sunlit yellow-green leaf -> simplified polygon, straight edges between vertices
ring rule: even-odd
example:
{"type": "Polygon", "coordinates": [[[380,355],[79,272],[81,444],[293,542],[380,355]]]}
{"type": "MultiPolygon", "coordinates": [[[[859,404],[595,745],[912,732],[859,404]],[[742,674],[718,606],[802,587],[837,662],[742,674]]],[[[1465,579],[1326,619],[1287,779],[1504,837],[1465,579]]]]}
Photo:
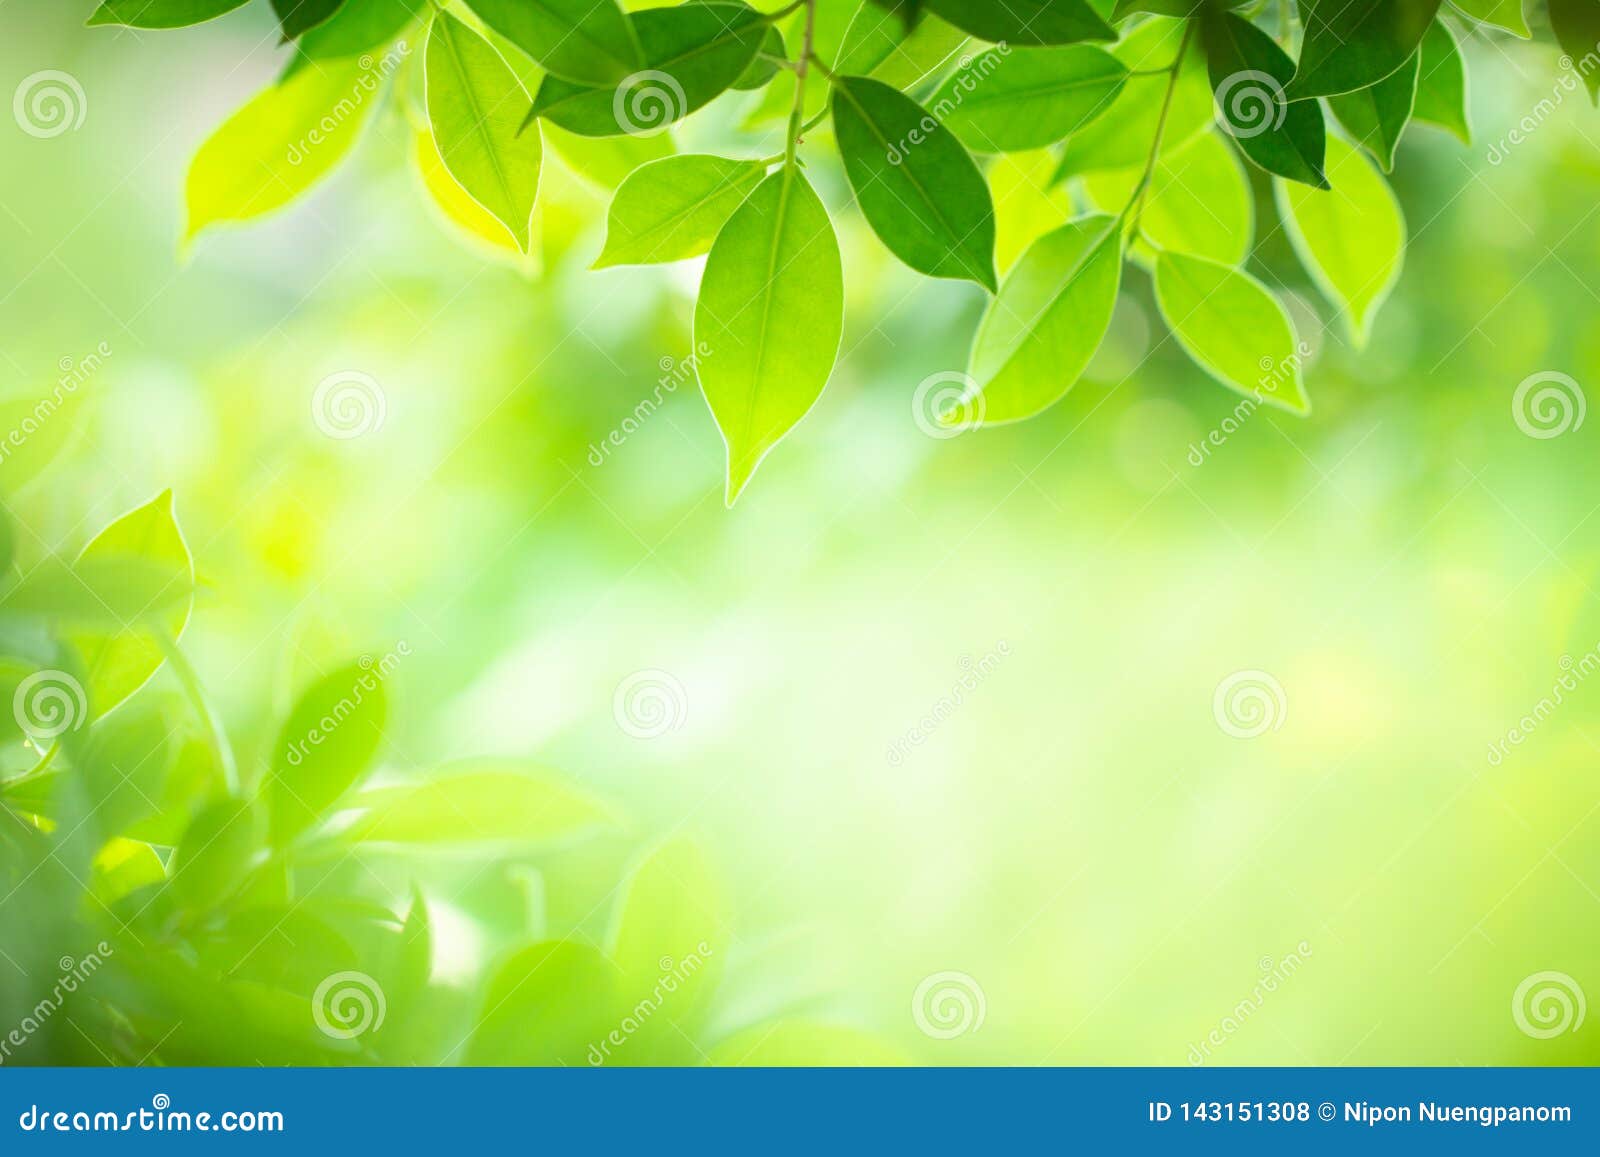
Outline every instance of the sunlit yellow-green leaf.
{"type": "Polygon", "coordinates": [[[1004,152],[1044,147],[1063,139],[1106,112],[1120,93],[1128,75],[1128,67],[1107,51],[1088,44],[1044,48],[988,49],[948,77],[927,103],[966,146],[980,152],[1004,152]]]}
{"type": "Polygon", "coordinates": [[[1058,160],[1047,150],[1033,150],[1003,154],[993,159],[986,173],[994,205],[996,222],[996,263],[999,273],[1004,274],[1030,244],[1039,237],[1067,223],[1074,215],[1071,197],[1063,186],[1052,182],[1058,160]]]}
{"type": "Polygon", "coordinates": [[[697,362],[700,384],[728,448],[727,502],[732,505],[770,449],[810,410],[827,382],[837,354],[843,321],[843,279],[838,245],[826,209],[798,168],[786,165],[763,181],[723,227],[709,253],[694,316],[695,348],[707,351],[697,362]]]}
{"type": "Polygon", "coordinates": [[[516,953],[492,975],[464,1055],[467,1065],[599,1065],[608,1061],[612,1034],[623,1040],[619,1020],[624,1010],[619,997],[619,974],[616,966],[590,945],[571,940],[541,942],[516,953]]]}
{"type": "Polygon", "coordinates": [[[141,28],[156,29],[183,27],[205,22],[242,6],[249,0],[104,0],[86,22],[90,25],[122,25],[141,28]]]}
{"type": "Polygon", "coordinates": [[[165,658],[163,638],[176,641],[181,635],[191,614],[194,568],[189,549],[176,520],[173,495],[170,491],[113,521],[85,546],[74,566],[82,570],[130,564],[164,577],[166,583],[148,599],[151,612],[119,629],[76,630],[68,633],[83,657],[92,715],[103,715],[135,693],[160,668],[165,658]],[[157,599],[165,604],[157,610],[157,599]]]}
{"type": "Polygon", "coordinates": [[[1530,37],[1531,33],[1523,12],[1523,0],[1451,0],[1454,6],[1478,21],[1503,29],[1525,39],[1530,37]]]}
{"type": "MultiPolygon", "coordinates": [[[[1152,176],[1139,219],[1140,234],[1158,247],[1206,257],[1229,264],[1240,264],[1252,244],[1254,201],[1244,167],[1217,131],[1201,136],[1179,152],[1163,155],[1152,176]]],[[[1121,212],[1138,186],[1142,171],[1136,169],[1092,174],[1085,179],[1085,188],[1097,206],[1108,212],[1121,212]]]]}
{"type": "Polygon", "coordinates": [[[90,892],[99,905],[109,907],[138,889],[162,882],[166,877],[160,857],[150,845],[138,840],[116,837],[106,843],[94,856],[89,883],[90,892]]]}
{"type": "Polygon", "coordinates": [[[492,45],[455,18],[441,11],[430,27],[425,58],[427,109],[439,155],[459,185],[509,230],[521,251],[530,248],[530,220],[537,193],[542,152],[536,125],[518,135],[530,98],[519,79],[492,45]]]}
{"type": "Polygon", "coordinates": [[[77,386],[70,390],[57,388],[38,396],[22,395],[0,400],[0,492],[14,494],[44,470],[68,443],[79,421],[84,394],[77,386]]]}
{"type": "Polygon", "coordinates": [[[457,765],[419,783],[379,789],[365,793],[356,801],[364,810],[349,830],[348,838],[365,842],[444,845],[501,844],[546,845],[582,834],[609,820],[610,812],[597,801],[544,771],[485,762],[457,765]]]}
{"type": "Polygon", "coordinates": [[[282,847],[315,822],[371,768],[382,739],[389,709],[381,671],[369,664],[354,663],[325,675],[304,692],[287,718],[271,751],[266,790],[271,842],[282,847]]]}
{"type": "Polygon", "coordinates": [[[625,180],[615,194],[608,213],[606,243],[594,266],[669,262],[706,253],[729,217],[765,177],[765,165],[751,161],[736,161],[709,155],[680,155],[642,165],[625,180]]]}
{"type": "Polygon", "coordinates": [[[1301,354],[1291,321],[1280,302],[1255,278],[1230,266],[1186,254],[1162,252],[1155,265],[1155,292],[1161,313],[1173,335],[1190,357],[1216,379],[1240,392],[1302,415],[1310,409],[1301,381],[1301,354]]]}
{"type": "Polygon", "coordinates": [[[1350,144],[1329,138],[1327,174],[1332,186],[1327,192],[1275,181],[1277,205],[1287,233],[1307,272],[1339,312],[1353,341],[1362,346],[1370,333],[1373,317],[1400,277],[1406,243],[1406,228],[1399,202],[1373,163],[1350,144]]]}
{"type": "Polygon", "coordinates": [[[306,69],[258,94],[223,123],[198,149],[185,182],[187,217],[185,237],[191,239],[212,224],[258,218],[293,201],[334,168],[353,148],[365,123],[377,105],[384,74],[375,61],[364,68],[359,58],[328,62],[315,69],[306,69]]]}

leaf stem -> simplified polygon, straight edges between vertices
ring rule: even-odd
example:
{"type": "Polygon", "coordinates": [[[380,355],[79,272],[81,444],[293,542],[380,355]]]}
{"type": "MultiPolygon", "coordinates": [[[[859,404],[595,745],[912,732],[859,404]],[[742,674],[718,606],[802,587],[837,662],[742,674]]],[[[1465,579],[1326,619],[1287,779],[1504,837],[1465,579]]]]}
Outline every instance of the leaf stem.
{"type": "Polygon", "coordinates": [[[808,69],[813,60],[813,53],[816,11],[816,0],[800,0],[804,5],[806,15],[802,44],[795,71],[795,98],[789,121],[784,158],[786,166],[794,166],[796,162],[796,151],[803,128],[804,110],[808,69]]]}
{"type": "Polygon", "coordinates": [[[1141,215],[1161,149],[1172,103],[1194,28],[1194,22],[1185,21],[1185,29],[1175,59],[1166,70],[1169,79],[1160,109],[1152,143],[1142,175],[1119,219],[1129,219],[1133,233],[1137,233],[1141,215]]]}

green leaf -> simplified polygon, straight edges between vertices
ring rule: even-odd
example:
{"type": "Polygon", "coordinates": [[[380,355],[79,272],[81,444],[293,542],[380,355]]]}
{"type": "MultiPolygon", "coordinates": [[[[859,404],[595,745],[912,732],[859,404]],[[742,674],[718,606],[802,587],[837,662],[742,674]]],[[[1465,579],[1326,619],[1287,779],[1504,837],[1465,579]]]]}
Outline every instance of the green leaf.
{"type": "Polygon", "coordinates": [[[160,709],[144,702],[104,719],[91,729],[82,760],[94,828],[107,835],[121,833],[138,820],[155,812],[176,750],[172,740],[173,724],[160,709]]]}
{"type": "Polygon", "coordinates": [[[357,662],[323,676],[302,694],[283,726],[271,753],[266,789],[271,844],[280,848],[320,819],[343,794],[370,770],[380,745],[387,714],[387,697],[379,672],[357,662]]]}
{"type": "Polygon", "coordinates": [[[708,255],[694,317],[695,348],[710,351],[696,363],[701,386],[728,448],[727,503],[732,505],[770,449],[809,411],[829,379],[842,333],[843,301],[842,271],[837,241],[824,206],[797,167],[787,165],[764,180],[722,228],[708,255]]]}
{"type": "Polygon", "coordinates": [[[949,425],[997,424],[1032,417],[1060,399],[1078,380],[1106,333],[1119,288],[1122,262],[1121,220],[1098,214],[1078,219],[1036,240],[1006,278],[979,325],[967,368],[975,390],[942,418],[949,425]]]}
{"type": "Polygon", "coordinates": [[[782,59],[786,57],[786,46],[781,32],[775,25],[768,27],[761,49],[737,80],[729,87],[741,91],[752,91],[767,85],[777,73],[779,66],[777,59],[766,59],[770,57],[782,59]]]}
{"type": "Polygon", "coordinates": [[[92,626],[102,632],[113,633],[138,623],[159,622],[175,608],[188,605],[194,586],[174,582],[168,566],[136,558],[88,559],[70,564],[52,556],[38,563],[0,596],[0,611],[15,616],[50,619],[59,625],[92,626]]]}
{"type": "Polygon", "coordinates": [[[278,17],[284,42],[290,41],[331,19],[343,4],[345,0],[271,0],[271,4],[278,17]]]}
{"type": "Polygon", "coordinates": [[[538,247],[530,245],[532,253],[524,254],[508,227],[468,194],[446,167],[430,130],[423,128],[415,134],[413,156],[425,191],[441,215],[481,247],[486,245],[488,254],[506,257],[513,265],[526,271],[536,271],[539,265],[538,247]]]}
{"type": "Polygon", "coordinates": [[[1522,10],[1524,0],[1451,0],[1454,6],[1477,21],[1503,29],[1525,39],[1532,36],[1522,10]]]}
{"type": "Polygon", "coordinates": [[[248,800],[226,797],[216,800],[199,811],[184,832],[173,856],[171,887],[179,903],[186,909],[196,912],[208,912],[239,889],[260,846],[260,837],[255,815],[248,800]]]}
{"type": "Polygon", "coordinates": [[[306,33],[298,41],[296,55],[287,72],[291,75],[315,61],[337,59],[354,56],[386,46],[402,33],[427,5],[425,0],[346,0],[345,4],[331,19],[306,33]]]}
{"type": "Polygon", "coordinates": [[[1392,171],[1394,155],[1405,127],[1410,120],[1417,93],[1420,49],[1404,66],[1373,86],[1329,98],[1328,104],[1340,122],[1379,162],[1384,171],[1392,171]]]}
{"type": "Polygon", "coordinates": [[[972,59],[971,64],[948,77],[929,101],[936,115],[966,146],[980,152],[1010,152],[1042,147],[1056,143],[1105,112],[1120,93],[1129,70],[1112,54],[1088,44],[1049,48],[990,49],[972,59]]]}
{"type": "Polygon", "coordinates": [[[552,75],[580,85],[613,86],[643,66],[639,42],[628,19],[613,0],[471,0],[471,8],[488,27],[499,33],[552,75]]]}
{"type": "Polygon", "coordinates": [[[624,1004],[635,1008],[647,1001],[653,1010],[627,1042],[623,1058],[634,1064],[680,1063],[693,1057],[683,1055],[687,1043],[695,1038],[702,1027],[723,968],[726,944],[724,908],[720,888],[702,852],[693,842],[680,836],[663,844],[647,855],[629,875],[614,917],[608,953],[620,970],[624,1004]]]}
{"type": "Polygon", "coordinates": [[[464,1054],[467,1066],[598,1065],[605,1059],[600,1049],[613,1031],[620,1033],[619,1022],[624,1013],[618,994],[619,974],[615,966],[591,946],[572,941],[546,941],[521,950],[497,970],[488,985],[481,1012],[464,1054]]]}
{"type": "Polygon", "coordinates": [[[1003,42],[1016,47],[1061,45],[1087,41],[1114,41],[1117,35],[1086,0],[923,0],[923,7],[971,35],[997,44],[1003,42]]]}
{"type": "Polygon", "coordinates": [[[88,26],[119,25],[149,29],[165,29],[195,25],[207,21],[243,6],[249,0],[104,0],[87,21],[88,26]]]}
{"type": "Polygon", "coordinates": [[[104,715],[144,686],[166,660],[163,639],[178,640],[187,624],[193,603],[194,571],[191,554],[176,520],[172,492],[166,491],[150,502],[116,519],[84,547],[73,567],[80,574],[114,574],[124,567],[140,568],[148,575],[145,581],[160,581],[160,588],[147,594],[146,608],[110,630],[73,630],[65,632],[83,657],[93,719],[104,715]]]}
{"type": "Polygon", "coordinates": [[[380,73],[374,68],[363,68],[359,59],[328,62],[316,69],[306,69],[257,95],[225,121],[199,149],[190,166],[185,187],[187,211],[186,240],[214,223],[254,219],[290,203],[333,169],[353,147],[366,120],[378,103],[375,85],[380,73]]]}
{"type": "Polygon", "coordinates": [[[1592,67],[1591,61],[1600,46],[1600,3],[1595,0],[1549,0],[1548,10],[1551,27],[1560,46],[1571,60],[1580,64],[1578,68],[1594,101],[1600,104],[1600,68],[1592,67]]]}
{"type": "Polygon", "coordinates": [[[348,838],[361,842],[444,845],[500,843],[545,846],[580,835],[612,819],[606,807],[547,772],[485,762],[463,764],[445,769],[434,779],[365,793],[355,802],[365,809],[349,830],[348,838]]]}
{"type": "Polygon", "coordinates": [[[1406,230],[1401,208],[1385,180],[1358,150],[1334,137],[1330,139],[1328,174],[1333,187],[1328,192],[1278,185],[1275,191],[1280,216],[1297,255],[1325,296],[1337,307],[1353,342],[1360,347],[1366,343],[1374,316],[1400,276],[1406,242],[1406,230]]]}
{"type": "MultiPolygon", "coordinates": [[[[1170,79],[1164,70],[1173,65],[1183,38],[1184,22],[1155,17],[1142,23],[1110,51],[1134,74],[1162,70],[1158,75],[1131,75],[1111,108],[1068,139],[1056,176],[1056,180],[1093,171],[1142,165],[1153,148],[1170,79]]],[[[1212,124],[1212,95],[1206,75],[1205,60],[1198,44],[1191,44],[1180,69],[1161,137],[1162,152],[1179,149],[1212,124]]]]}
{"type": "Polygon", "coordinates": [[[1294,73],[1294,62],[1269,35],[1247,20],[1228,12],[1209,9],[1201,27],[1218,119],[1249,159],[1265,171],[1326,189],[1323,167],[1326,133],[1321,106],[1314,101],[1283,103],[1284,86],[1294,73]]]}
{"type": "Polygon", "coordinates": [[[1417,48],[1440,8],[1440,0],[1304,0],[1300,7],[1305,30],[1297,72],[1286,89],[1287,100],[1294,101],[1349,92],[1375,84],[1406,64],[1417,48]]]}
{"type": "MultiPolygon", "coordinates": [[[[1140,234],[1161,249],[1170,249],[1234,265],[1241,264],[1250,250],[1253,234],[1254,200],[1246,172],[1218,130],[1204,135],[1175,154],[1165,154],[1153,172],[1139,220],[1140,234]]],[[[1115,213],[1130,201],[1136,190],[1143,170],[1132,169],[1087,176],[1084,186],[1097,207],[1115,213]]]]}
{"type": "MultiPolygon", "coordinates": [[[[1170,330],[1190,357],[1220,382],[1240,392],[1303,415],[1311,410],[1301,382],[1301,356],[1291,321],[1279,301],[1255,278],[1234,268],[1202,258],[1165,251],[1157,259],[1154,278],[1157,303],[1170,330]]],[[[1306,195],[1333,196],[1337,194],[1305,189],[1306,195]]]]}
{"type": "Polygon", "coordinates": [[[768,26],[760,15],[743,4],[700,2],[638,12],[631,17],[646,66],[614,87],[581,86],[551,75],[542,82],[529,115],[545,118],[580,136],[647,135],[658,132],[708,103],[740,79],[764,43],[768,26]]]}
{"type": "Polygon", "coordinates": [[[904,91],[911,89],[957,53],[968,40],[967,34],[931,13],[924,13],[908,32],[903,16],[863,2],[846,30],[832,69],[839,75],[869,76],[904,91]]]}
{"type": "Polygon", "coordinates": [[[1420,51],[1419,78],[1412,120],[1446,129],[1467,145],[1471,143],[1465,64],[1454,36],[1442,20],[1436,20],[1424,38],[1420,51]]]}
{"type": "Polygon", "coordinates": [[[1040,236],[1069,222],[1073,216],[1072,199],[1063,187],[1050,183],[1057,163],[1055,157],[1045,149],[1025,152],[1004,154],[994,159],[986,174],[996,212],[996,265],[1002,274],[1009,270],[1027,247],[1040,236]]]}
{"type": "Polygon", "coordinates": [[[89,891],[99,905],[108,908],[135,891],[165,881],[166,875],[160,857],[150,845],[141,841],[118,837],[110,840],[96,853],[91,863],[89,891]]]}
{"type": "Polygon", "coordinates": [[[431,25],[425,57],[426,104],[437,147],[447,169],[466,192],[507,227],[523,253],[530,248],[530,221],[538,187],[542,151],[538,131],[517,136],[528,96],[516,76],[493,46],[458,20],[441,11],[431,25]]]}
{"type": "Polygon", "coordinates": [[[913,1063],[910,1057],[894,1044],[859,1029],[795,1018],[747,1029],[717,1044],[709,1053],[708,1064],[721,1067],[808,1067],[904,1066],[913,1063]]]}
{"type": "Polygon", "coordinates": [[[884,83],[861,77],[840,77],[836,83],[832,106],[835,133],[845,170],[864,216],[885,245],[908,266],[930,276],[972,279],[994,291],[994,217],[988,189],[977,166],[956,137],[913,100],[884,83]]]}
{"type": "Polygon", "coordinates": [[[608,213],[606,243],[594,266],[598,268],[622,264],[645,264],[675,261],[707,253],[728,218],[767,175],[760,162],[731,160],[707,155],[681,155],[648,163],[626,178],[612,200],[608,213]]]}
{"type": "Polygon", "coordinates": [[[15,494],[44,470],[64,449],[78,423],[78,411],[84,397],[75,384],[71,390],[56,389],[44,397],[18,397],[0,400],[0,486],[6,494],[15,494]]]}
{"type": "Polygon", "coordinates": [[[12,516],[0,505],[0,575],[8,575],[15,561],[15,531],[12,516]]]}

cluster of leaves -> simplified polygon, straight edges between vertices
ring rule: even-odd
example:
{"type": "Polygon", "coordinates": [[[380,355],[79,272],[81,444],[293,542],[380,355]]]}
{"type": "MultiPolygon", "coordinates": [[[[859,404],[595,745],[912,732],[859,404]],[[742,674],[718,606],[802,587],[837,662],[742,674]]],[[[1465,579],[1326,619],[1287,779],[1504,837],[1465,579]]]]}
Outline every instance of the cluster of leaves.
{"type": "MultiPolygon", "coordinates": [[[[1179,346],[1220,383],[1292,412],[1308,413],[1300,343],[1285,305],[1247,265],[1254,247],[1254,183],[1270,181],[1278,215],[1298,257],[1358,346],[1400,273],[1407,229],[1385,177],[1402,134],[1413,120],[1468,138],[1465,68],[1452,24],[1529,35],[1518,0],[1455,0],[1388,0],[797,0],[767,13],[735,0],[700,0],[631,12],[609,0],[426,0],[272,0],[295,55],[282,80],[236,113],[199,152],[189,178],[190,230],[265,213],[304,189],[349,150],[372,104],[359,89],[373,57],[427,21],[422,100],[413,102],[427,187],[450,214],[473,231],[529,249],[544,146],[613,190],[600,266],[706,259],[694,319],[700,385],[727,445],[730,504],[774,445],[812,408],[831,375],[843,329],[844,285],[833,221],[809,179],[799,145],[827,122],[858,211],[892,255],[923,275],[972,281],[992,295],[971,346],[967,390],[939,419],[964,426],[999,424],[1039,414],[1073,387],[1103,340],[1129,260],[1151,273],[1157,306],[1179,346]],[[726,92],[758,92],[744,124],[755,134],[787,117],[782,152],[748,158],[678,153],[666,130],[726,92]]],[[[92,21],[165,28],[217,16],[242,0],[106,0],[92,21]]],[[[1589,0],[1550,0],[1555,37],[1575,57],[1592,61],[1600,35],[1600,6],[1589,0]]]]}
{"type": "MultiPolygon", "coordinates": [[[[592,908],[610,925],[602,931],[552,916],[560,903],[546,869],[550,858],[625,835],[611,809],[547,771],[513,761],[468,761],[425,772],[404,772],[379,759],[403,657],[355,660],[310,680],[269,741],[239,760],[180,643],[195,603],[195,569],[168,492],[106,525],[68,562],[45,550],[9,519],[0,524],[0,689],[11,706],[0,751],[0,936],[8,965],[0,974],[0,1042],[6,1062],[181,1064],[393,1064],[800,1063],[896,1060],[895,1050],[858,1031],[800,1018],[713,1028],[708,1020],[729,953],[728,928],[716,881],[697,845],[680,836],[647,848],[592,908]],[[516,916],[489,920],[471,898],[485,877],[518,880],[529,897],[516,916]],[[466,939],[483,949],[461,961],[460,932],[439,937],[434,919],[443,904],[480,927],[466,939]],[[440,976],[440,957],[458,957],[450,975],[440,976]]],[[[43,437],[0,467],[9,491],[48,459],[43,437]]]]}

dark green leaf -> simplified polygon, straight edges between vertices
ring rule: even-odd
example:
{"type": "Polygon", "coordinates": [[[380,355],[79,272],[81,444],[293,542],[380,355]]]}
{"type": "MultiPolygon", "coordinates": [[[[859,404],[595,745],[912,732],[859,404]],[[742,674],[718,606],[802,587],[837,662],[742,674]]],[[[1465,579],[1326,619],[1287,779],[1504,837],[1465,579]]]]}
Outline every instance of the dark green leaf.
{"type": "Polygon", "coordinates": [[[709,252],[694,316],[695,349],[707,351],[696,363],[701,386],[728,448],[727,502],[734,502],[766,454],[811,409],[832,372],[842,331],[843,287],[839,249],[826,209],[797,167],[786,165],[763,181],[725,224],[709,252]]]}
{"type": "Polygon", "coordinates": [[[606,242],[594,267],[674,261],[707,253],[724,223],[765,177],[765,167],[758,162],[733,160],[707,155],[681,155],[650,162],[631,173],[617,190],[608,211],[606,242]]]}
{"type": "Polygon", "coordinates": [[[968,364],[974,391],[941,418],[950,425],[1000,424],[1033,416],[1057,401],[1076,383],[1104,337],[1118,293],[1122,264],[1120,219],[1098,215],[1078,219],[1036,240],[1014,266],[980,323],[968,364]]]}
{"type": "Polygon", "coordinates": [[[500,34],[553,75],[579,85],[604,86],[615,85],[642,66],[639,41],[629,20],[613,0],[471,0],[471,8],[487,26],[500,34]]]}
{"type": "Polygon", "coordinates": [[[1339,94],[1371,86],[1403,66],[1416,50],[1438,11],[1441,0],[1304,0],[1300,7],[1305,30],[1298,68],[1286,91],[1287,100],[1294,101],[1339,94]]]}
{"type": "Polygon", "coordinates": [[[1421,48],[1417,93],[1412,113],[1413,120],[1446,129],[1466,144],[1472,143],[1466,94],[1465,64],[1453,34],[1442,21],[1435,21],[1424,38],[1421,48]]]}
{"type": "Polygon", "coordinates": [[[284,724],[271,753],[266,789],[272,844],[281,847],[318,820],[354,784],[369,771],[380,745],[387,714],[386,692],[379,672],[368,664],[355,663],[324,676],[303,693],[284,724]]]}
{"type": "Polygon", "coordinates": [[[1341,123],[1379,162],[1385,172],[1392,170],[1394,154],[1404,129],[1410,118],[1417,94],[1419,51],[1404,66],[1373,86],[1329,98],[1329,106],[1341,123]]]}
{"type": "Polygon", "coordinates": [[[769,26],[761,48],[758,53],[731,87],[736,90],[747,91],[758,89],[769,83],[778,71],[780,59],[786,59],[786,48],[781,31],[775,26],[769,26]]]}
{"type": "Polygon", "coordinates": [[[1577,68],[1583,76],[1592,99],[1600,103],[1600,67],[1594,67],[1594,57],[1600,49],[1600,0],[1549,0],[1548,8],[1551,27],[1559,44],[1570,59],[1563,67],[1577,68]]]}
{"type": "Polygon", "coordinates": [[[988,187],[972,158],[954,135],[911,98],[880,82],[860,77],[841,77],[836,84],[832,105],[835,132],[845,169],[864,216],[888,248],[910,267],[931,276],[973,279],[993,291],[997,285],[994,270],[994,215],[988,187]]]}
{"type": "Polygon", "coordinates": [[[291,41],[332,18],[342,5],[345,0],[271,0],[272,6],[278,17],[284,42],[291,41]]]}
{"type": "Polygon", "coordinates": [[[1109,109],[1121,91],[1129,70],[1110,53],[1087,44],[1045,48],[991,49],[973,58],[970,64],[948,77],[928,102],[944,125],[969,147],[980,152],[1012,152],[1048,146],[1068,136],[1109,109]]]}
{"type": "Polygon", "coordinates": [[[188,26],[204,22],[240,7],[249,0],[105,0],[86,21],[90,25],[122,25],[141,28],[160,29],[188,26]]]}
{"type": "Polygon", "coordinates": [[[1323,167],[1326,133],[1321,107],[1314,101],[1283,103],[1284,87],[1294,72],[1294,62],[1269,35],[1245,19],[1229,12],[1209,11],[1202,23],[1202,35],[1220,124],[1234,137],[1244,155],[1266,171],[1318,187],[1327,187],[1323,167]]]}
{"type": "Polygon", "coordinates": [[[998,44],[1003,42],[1015,47],[1070,44],[1085,41],[1114,41],[1117,35],[1086,0],[923,0],[923,6],[948,22],[976,37],[998,44]]]}
{"type": "Polygon", "coordinates": [[[382,48],[398,37],[427,5],[426,0],[346,0],[345,5],[328,21],[304,34],[298,42],[296,55],[287,72],[289,76],[314,61],[345,58],[382,48]]]}
{"type": "Polygon", "coordinates": [[[768,26],[758,13],[744,5],[729,3],[694,3],[639,12],[630,17],[646,64],[613,88],[578,85],[553,75],[542,81],[529,116],[544,117],[581,136],[643,135],[657,132],[708,103],[740,79],[764,43],[768,26]]]}

